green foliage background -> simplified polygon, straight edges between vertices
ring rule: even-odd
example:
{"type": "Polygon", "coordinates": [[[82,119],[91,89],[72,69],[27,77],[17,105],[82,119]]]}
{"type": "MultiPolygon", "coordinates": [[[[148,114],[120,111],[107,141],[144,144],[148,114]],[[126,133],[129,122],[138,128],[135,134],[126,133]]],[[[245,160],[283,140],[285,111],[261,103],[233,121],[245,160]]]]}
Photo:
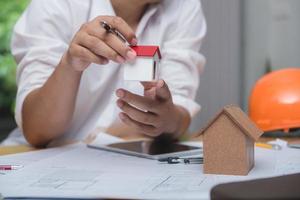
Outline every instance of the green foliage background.
{"type": "Polygon", "coordinates": [[[13,27],[19,17],[28,4],[30,0],[1,0],[0,3],[1,12],[0,13],[0,111],[8,111],[12,112],[14,107],[15,98],[16,92],[16,84],[15,80],[16,64],[10,52],[10,41],[12,33],[13,27]]]}

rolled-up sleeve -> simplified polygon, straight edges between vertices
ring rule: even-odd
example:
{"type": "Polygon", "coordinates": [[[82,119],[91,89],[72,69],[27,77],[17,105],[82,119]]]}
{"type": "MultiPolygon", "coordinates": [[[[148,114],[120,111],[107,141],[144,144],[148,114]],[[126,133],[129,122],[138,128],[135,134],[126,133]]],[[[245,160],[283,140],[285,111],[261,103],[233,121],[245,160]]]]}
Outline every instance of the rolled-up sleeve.
{"type": "Polygon", "coordinates": [[[18,125],[22,130],[22,109],[23,103],[27,95],[34,90],[43,86],[43,85],[52,73],[59,62],[68,45],[69,35],[66,35],[71,31],[64,31],[70,28],[71,22],[67,20],[70,18],[67,5],[64,5],[63,1],[59,2],[56,0],[52,1],[40,0],[33,0],[18,21],[14,28],[11,45],[12,52],[18,65],[16,78],[18,88],[16,100],[15,117],[18,125]]]}
{"type": "Polygon", "coordinates": [[[203,55],[199,53],[202,41],[206,33],[206,22],[202,10],[200,1],[196,1],[183,1],[182,5],[177,7],[181,8],[175,13],[179,13],[177,20],[170,29],[162,48],[162,56],[160,72],[159,76],[166,81],[171,91],[174,103],[183,107],[187,110],[192,118],[200,109],[200,105],[194,101],[199,83],[199,75],[203,68],[205,63],[205,59],[203,55]]]}

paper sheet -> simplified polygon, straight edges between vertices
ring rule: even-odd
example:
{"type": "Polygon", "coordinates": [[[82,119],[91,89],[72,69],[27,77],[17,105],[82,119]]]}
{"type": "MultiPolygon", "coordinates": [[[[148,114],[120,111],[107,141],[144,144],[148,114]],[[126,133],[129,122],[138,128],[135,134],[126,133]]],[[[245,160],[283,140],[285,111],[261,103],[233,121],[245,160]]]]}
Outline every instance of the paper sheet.
{"type": "MultiPolygon", "coordinates": [[[[85,144],[73,144],[75,145],[70,145],[62,147],[43,149],[45,150],[31,151],[33,152],[19,153],[17,154],[0,156],[0,164],[3,165],[9,164],[10,165],[20,165],[24,167],[42,160],[43,159],[48,158],[77,147],[78,146],[83,145],[85,144]]],[[[14,172],[15,171],[11,171],[7,170],[8,171],[0,171],[0,176],[3,175],[9,174],[14,172]]]]}
{"type": "MultiPolygon", "coordinates": [[[[300,172],[300,151],[297,149],[290,149],[285,147],[280,151],[269,150],[269,149],[256,148],[255,157],[256,164],[254,168],[248,176],[203,175],[202,170],[202,165],[198,164],[192,165],[178,164],[174,165],[162,164],[156,161],[88,148],[84,145],[79,145],[74,148],[58,153],[48,154],[49,158],[42,159],[10,174],[4,176],[0,176],[0,193],[6,197],[38,197],[99,198],[104,197],[119,198],[158,199],[209,199],[209,191],[215,185],[220,183],[245,180],[279,175],[300,172]]],[[[2,159],[0,156],[0,163],[2,159]]]]}

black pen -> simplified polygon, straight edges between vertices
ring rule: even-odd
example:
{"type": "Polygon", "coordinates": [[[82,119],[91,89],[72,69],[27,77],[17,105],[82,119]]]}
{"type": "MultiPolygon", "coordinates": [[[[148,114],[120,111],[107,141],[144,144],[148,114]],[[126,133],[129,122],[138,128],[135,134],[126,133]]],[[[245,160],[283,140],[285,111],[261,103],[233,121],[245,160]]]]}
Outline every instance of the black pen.
{"type": "Polygon", "coordinates": [[[126,39],[118,30],[114,28],[106,22],[105,21],[101,21],[100,23],[103,28],[108,32],[113,34],[117,36],[120,40],[128,45],[129,45],[128,41],[126,39]]]}
{"type": "Polygon", "coordinates": [[[193,157],[187,158],[173,157],[170,157],[161,159],[157,160],[160,162],[165,162],[169,164],[176,164],[180,163],[189,164],[203,164],[203,157],[193,157]]]}

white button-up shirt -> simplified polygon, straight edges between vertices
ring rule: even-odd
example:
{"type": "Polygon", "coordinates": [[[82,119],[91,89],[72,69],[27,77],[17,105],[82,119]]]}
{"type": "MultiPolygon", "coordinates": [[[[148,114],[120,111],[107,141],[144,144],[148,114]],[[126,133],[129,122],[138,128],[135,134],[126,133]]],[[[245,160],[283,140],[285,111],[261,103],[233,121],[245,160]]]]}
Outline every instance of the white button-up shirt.
{"type": "MultiPolygon", "coordinates": [[[[83,23],[91,20],[100,15],[116,15],[109,0],[33,0],[18,21],[14,29],[11,46],[13,54],[18,64],[17,71],[17,83],[18,87],[15,116],[20,131],[14,131],[4,143],[6,144],[25,142],[22,132],[22,118],[21,113],[24,100],[29,93],[44,84],[55,69],[73,37],[83,23]]],[[[159,78],[165,80],[171,91],[174,103],[183,107],[193,116],[199,111],[200,107],[194,100],[199,82],[199,74],[204,65],[205,59],[199,52],[202,40],[206,32],[206,24],[199,0],[163,0],[158,4],[154,4],[148,7],[137,28],[136,33],[139,45],[160,45],[162,56],[159,73],[159,78]]],[[[111,62],[104,66],[92,64],[84,71],[77,96],[75,110],[70,127],[65,132],[57,141],[72,140],[82,140],[96,127],[108,128],[112,126],[126,126],[119,121],[118,116],[119,111],[116,105],[115,91],[119,88],[123,88],[135,93],[141,94],[143,88],[139,82],[123,81],[123,65],[111,62]]]]}

